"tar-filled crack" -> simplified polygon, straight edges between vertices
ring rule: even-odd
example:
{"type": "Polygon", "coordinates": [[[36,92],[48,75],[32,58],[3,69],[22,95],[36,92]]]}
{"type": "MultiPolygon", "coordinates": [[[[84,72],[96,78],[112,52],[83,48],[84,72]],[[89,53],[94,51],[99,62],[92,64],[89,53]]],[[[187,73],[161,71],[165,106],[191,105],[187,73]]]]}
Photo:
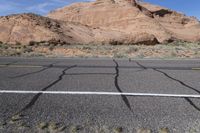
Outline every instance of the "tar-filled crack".
{"type": "Polygon", "coordinates": [[[115,73],[68,73],[65,75],[115,75],[115,73]]]}
{"type": "MultiPolygon", "coordinates": [[[[177,82],[181,84],[181,85],[194,91],[195,91],[200,94],[200,91],[188,85],[182,81],[172,77],[166,73],[162,71],[156,69],[152,69],[154,70],[161,73],[167,77],[167,78],[172,79],[172,80],[177,82]]],[[[200,111],[200,108],[195,105],[193,101],[188,98],[184,98],[186,101],[196,109],[199,111],[200,111]]]]}
{"type": "Polygon", "coordinates": [[[135,61],[136,64],[143,69],[147,69],[148,68],[144,66],[139,63],[140,62],[135,61]]]}
{"type": "MultiPolygon", "coordinates": [[[[64,78],[62,77],[66,75],[66,71],[75,67],[77,66],[75,65],[73,66],[72,66],[65,68],[59,76],[58,79],[57,79],[51,83],[47,86],[41,89],[41,91],[45,91],[49,89],[49,88],[53,86],[59,82],[64,78]]],[[[35,104],[38,99],[42,94],[43,93],[37,93],[39,94],[35,95],[27,105],[16,114],[18,114],[30,108],[35,104]]]]}
{"type": "Polygon", "coordinates": [[[44,68],[43,68],[40,70],[32,72],[19,75],[11,77],[9,77],[14,79],[15,78],[19,78],[31,75],[39,73],[44,71],[53,67],[55,63],[53,63],[49,65],[44,68]]]}
{"type": "Polygon", "coordinates": [[[200,111],[200,108],[193,103],[193,101],[188,98],[185,98],[185,100],[187,100],[189,104],[195,108],[196,110],[200,111]]]}
{"type": "Polygon", "coordinates": [[[166,77],[175,81],[181,84],[181,85],[193,90],[200,94],[200,91],[188,85],[182,81],[172,77],[168,74],[162,71],[157,69],[152,69],[154,70],[161,73],[166,76],[166,77]]]}
{"type": "MultiPolygon", "coordinates": [[[[200,94],[200,91],[189,85],[188,85],[182,81],[175,78],[171,76],[165,72],[162,71],[155,68],[152,68],[153,70],[158,72],[162,74],[166,77],[176,82],[177,82],[183,86],[192,90],[195,91],[200,94]]],[[[195,105],[193,101],[188,98],[184,98],[187,102],[197,110],[200,111],[200,108],[195,105]]],[[[138,62],[135,61],[137,65],[139,65],[141,68],[146,69],[148,68],[144,66],[138,62]]]]}
{"type": "MultiPolygon", "coordinates": [[[[112,61],[116,64],[115,68],[116,72],[115,77],[115,81],[114,81],[116,89],[118,90],[118,92],[122,93],[123,92],[119,86],[118,80],[119,76],[119,65],[117,61],[115,60],[112,61]]],[[[132,112],[131,106],[127,97],[123,95],[121,95],[122,99],[131,112],[132,112]]]]}

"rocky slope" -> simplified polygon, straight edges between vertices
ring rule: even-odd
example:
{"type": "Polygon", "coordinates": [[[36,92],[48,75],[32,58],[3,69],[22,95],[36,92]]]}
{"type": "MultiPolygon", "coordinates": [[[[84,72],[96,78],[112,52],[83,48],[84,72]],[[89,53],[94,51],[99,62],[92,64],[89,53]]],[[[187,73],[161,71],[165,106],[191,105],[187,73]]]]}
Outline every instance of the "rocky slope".
{"type": "Polygon", "coordinates": [[[141,3],[136,6],[131,3],[131,0],[98,0],[94,2],[76,3],[56,10],[51,12],[45,17],[33,14],[22,14],[0,17],[0,41],[6,43],[18,43],[27,44],[31,41],[39,42],[44,41],[49,41],[59,43],[69,43],[86,44],[90,43],[97,44],[114,44],[112,45],[121,44],[154,44],[168,42],[175,40],[191,41],[192,42],[200,41],[200,24],[198,20],[192,17],[188,17],[180,13],[161,7],[145,3],[141,3]]]}
{"type": "Polygon", "coordinates": [[[141,33],[147,33],[155,36],[161,43],[173,39],[178,39],[186,41],[196,41],[200,40],[200,24],[198,20],[194,18],[186,16],[180,13],[175,12],[165,8],[153,5],[146,3],[140,3],[140,8],[132,5],[130,1],[124,0],[98,0],[94,2],[84,3],[77,3],[54,11],[49,14],[48,17],[60,20],[74,22],[79,22],[79,23],[94,27],[100,27],[106,29],[114,30],[126,33],[132,36],[136,36],[141,33]],[[144,8],[146,11],[151,13],[151,16],[144,12],[144,8]]]}
{"type": "Polygon", "coordinates": [[[17,15],[12,15],[0,18],[0,41],[8,43],[14,43],[19,42],[25,44],[29,43],[30,41],[34,41],[38,42],[43,41],[50,41],[67,42],[65,43],[72,42],[70,43],[79,42],[84,42],[87,37],[87,35],[89,39],[91,35],[86,33],[89,29],[81,25],[76,25],[72,23],[63,22],[59,21],[33,14],[21,14],[17,15]],[[83,33],[84,37],[82,35],[83,33]]]}

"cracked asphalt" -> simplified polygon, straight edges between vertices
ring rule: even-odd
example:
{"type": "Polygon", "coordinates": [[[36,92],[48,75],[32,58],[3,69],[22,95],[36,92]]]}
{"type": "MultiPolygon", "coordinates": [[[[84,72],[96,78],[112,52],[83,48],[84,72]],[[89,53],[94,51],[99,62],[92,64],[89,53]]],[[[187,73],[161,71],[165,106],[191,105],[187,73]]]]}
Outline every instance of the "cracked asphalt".
{"type": "MultiPolygon", "coordinates": [[[[197,98],[181,98],[159,97],[119,96],[87,95],[70,95],[34,94],[0,94],[0,132],[40,132],[49,130],[51,123],[55,123],[54,128],[56,130],[51,129],[51,132],[78,132],[90,133],[103,131],[106,132],[117,132],[113,129],[117,129],[118,132],[137,133],[142,129],[148,129],[153,133],[157,133],[161,128],[165,128],[170,132],[174,133],[195,132],[200,132],[200,100],[197,98]]],[[[56,58],[52,59],[42,58],[10,58],[0,57],[0,90],[48,91],[94,91],[117,92],[142,93],[175,94],[192,94],[196,95],[200,94],[200,71],[192,68],[200,68],[200,60],[158,60],[104,59],[69,59],[56,58]]]]}

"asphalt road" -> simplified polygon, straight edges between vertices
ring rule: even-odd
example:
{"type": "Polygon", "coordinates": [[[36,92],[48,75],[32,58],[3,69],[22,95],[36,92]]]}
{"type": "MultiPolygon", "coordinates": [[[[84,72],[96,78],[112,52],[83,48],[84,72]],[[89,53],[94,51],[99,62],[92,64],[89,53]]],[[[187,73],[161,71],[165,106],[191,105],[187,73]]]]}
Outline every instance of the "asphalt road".
{"type": "MultiPolygon", "coordinates": [[[[48,132],[71,132],[96,133],[101,132],[109,133],[113,132],[118,133],[122,132],[127,133],[146,133],[150,132],[155,133],[160,132],[165,133],[169,132],[171,133],[200,132],[200,100],[197,98],[186,98],[146,96],[128,96],[96,95],[78,95],[56,94],[44,94],[40,93],[36,94],[4,93],[0,93],[0,132],[48,132]]],[[[0,90],[31,91],[52,91],[101,92],[138,93],[173,94],[200,95],[200,60],[138,60],[86,59],[43,59],[35,58],[31,59],[21,58],[2,58],[0,60],[0,90]]]]}

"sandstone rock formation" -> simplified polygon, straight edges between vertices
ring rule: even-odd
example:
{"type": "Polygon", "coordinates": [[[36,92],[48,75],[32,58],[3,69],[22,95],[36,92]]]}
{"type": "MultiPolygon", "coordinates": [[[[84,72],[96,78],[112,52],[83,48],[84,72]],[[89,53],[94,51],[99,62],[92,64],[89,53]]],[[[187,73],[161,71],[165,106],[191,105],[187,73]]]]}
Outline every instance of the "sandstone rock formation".
{"type": "Polygon", "coordinates": [[[153,5],[146,3],[137,3],[133,0],[97,0],[93,2],[88,2],[76,3],[56,10],[51,12],[45,17],[32,14],[23,14],[0,17],[0,41],[7,43],[14,43],[19,42],[25,44],[29,43],[31,41],[48,41],[52,40],[60,42],[71,43],[78,43],[85,44],[89,43],[100,44],[104,43],[107,44],[147,44],[152,45],[152,44],[168,42],[176,40],[189,41],[191,42],[200,41],[200,23],[195,17],[188,17],[183,14],[158,6],[153,5]]]}
{"type": "Polygon", "coordinates": [[[85,40],[80,34],[84,34],[85,37],[89,36],[91,35],[86,34],[88,29],[82,26],[75,25],[71,23],[64,22],[58,21],[37,15],[33,14],[20,14],[18,15],[13,15],[2,17],[0,19],[0,41],[7,43],[14,43],[19,42],[25,44],[29,43],[30,41],[34,41],[38,42],[43,41],[52,41],[52,40],[64,42],[81,42],[85,40]]]}
{"type": "Polygon", "coordinates": [[[44,42],[42,41],[58,43],[73,44],[86,44],[90,43],[97,44],[113,44],[113,42],[117,42],[119,44],[133,44],[145,42],[148,42],[148,44],[153,44],[158,43],[157,39],[152,35],[141,33],[137,36],[131,36],[125,33],[119,31],[107,29],[93,28],[79,23],[63,21],[56,20],[41,16],[33,14],[19,14],[17,15],[13,15],[2,17],[0,17],[0,41],[6,43],[13,44],[20,43],[25,45],[32,41],[37,42],[44,42]]]}
{"type": "Polygon", "coordinates": [[[127,34],[133,35],[137,35],[139,33],[146,33],[154,35],[161,43],[173,39],[178,39],[186,41],[198,41],[200,38],[200,29],[198,28],[200,24],[198,20],[194,18],[186,16],[182,14],[162,7],[156,6],[146,3],[140,3],[140,7],[149,10],[154,17],[147,16],[146,13],[142,12],[140,8],[131,4],[126,0],[96,0],[98,1],[87,3],[78,3],[58,9],[50,13],[48,17],[56,19],[65,21],[76,22],[93,27],[100,27],[104,29],[108,29],[123,32],[127,34]]]}

